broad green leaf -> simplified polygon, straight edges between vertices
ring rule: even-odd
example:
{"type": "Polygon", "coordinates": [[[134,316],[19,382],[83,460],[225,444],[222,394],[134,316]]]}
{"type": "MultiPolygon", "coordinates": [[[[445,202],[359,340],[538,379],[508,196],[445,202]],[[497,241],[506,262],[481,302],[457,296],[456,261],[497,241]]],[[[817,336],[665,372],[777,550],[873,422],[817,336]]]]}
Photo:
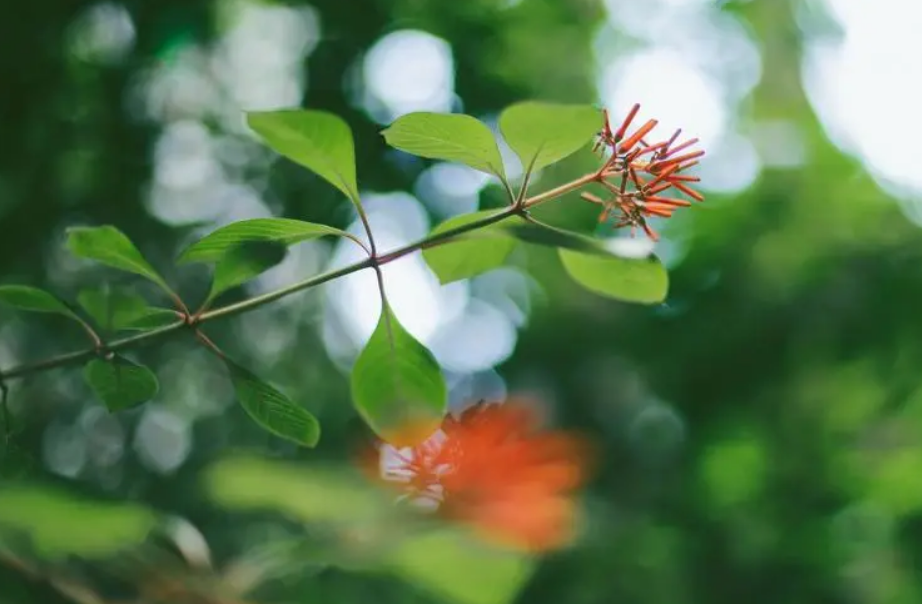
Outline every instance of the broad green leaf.
{"type": "Polygon", "coordinates": [[[351,383],[352,398],[359,413],[372,429],[386,441],[397,446],[413,444],[429,435],[439,424],[447,407],[447,393],[445,381],[438,364],[430,351],[405,330],[389,307],[385,303],[377,326],[364,349],[358,357],[352,370],[351,383]]]}
{"type": "Polygon", "coordinates": [[[461,114],[444,114],[425,112],[418,112],[405,115],[399,118],[389,127],[382,132],[387,144],[403,151],[425,158],[446,160],[465,164],[473,168],[505,179],[503,163],[495,137],[485,124],[473,117],[461,114]]]}
{"type": "Polygon", "coordinates": [[[73,227],[67,230],[67,248],[76,256],[93,260],[117,269],[133,273],[144,277],[156,283],[167,292],[171,292],[170,288],[163,279],[144,258],[128,237],[115,227],[107,225],[96,227],[73,227]]]}
{"type": "Polygon", "coordinates": [[[232,250],[238,248],[240,244],[248,242],[274,242],[287,246],[328,235],[341,236],[356,240],[354,236],[344,231],[329,226],[291,219],[277,218],[260,218],[236,222],[220,228],[201,239],[186,249],[179,257],[179,263],[196,262],[217,262],[232,250]]]}
{"type": "Polygon", "coordinates": [[[388,512],[381,493],[347,468],[312,464],[308,466],[250,456],[234,456],[218,461],[207,470],[204,476],[206,491],[211,499],[225,508],[243,511],[276,511],[304,523],[359,524],[388,512]]]}
{"type": "Polygon", "coordinates": [[[110,411],[117,411],[129,408],[147,401],[154,397],[158,391],[159,385],[155,374],[146,367],[115,354],[111,360],[94,359],[88,362],[83,373],[85,380],[110,411]]]}
{"type": "Polygon", "coordinates": [[[2,285],[0,289],[0,304],[27,311],[49,313],[62,315],[80,321],[73,311],[63,302],[51,294],[40,289],[28,286],[16,285],[2,285]]]}
{"type": "Polygon", "coordinates": [[[574,105],[527,101],[512,105],[503,111],[499,118],[499,127],[506,141],[519,157],[525,169],[530,172],[541,169],[565,158],[574,153],[587,144],[600,129],[602,124],[602,114],[598,109],[587,105],[574,105]]]}
{"type": "Polygon", "coordinates": [[[238,399],[245,410],[257,424],[275,435],[307,447],[314,447],[320,441],[320,425],[316,418],[302,407],[297,405],[281,392],[229,359],[224,359],[238,399]]]}
{"type": "Polygon", "coordinates": [[[645,304],[657,304],[665,300],[668,290],[668,276],[666,270],[655,256],[641,259],[626,258],[613,255],[607,256],[574,251],[570,249],[559,249],[559,254],[564,267],[570,276],[581,285],[594,293],[621,301],[645,304]]]}
{"type": "Polygon", "coordinates": [[[100,326],[113,330],[145,330],[163,327],[175,323],[179,320],[177,313],[171,310],[149,306],[145,299],[132,291],[120,289],[105,290],[101,289],[87,289],[80,292],[76,298],[83,308],[100,326]]]}
{"type": "Polygon", "coordinates": [[[240,244],[226,253],[216,264],[212,286],[207,300],[212,300],[222,293],[246,282],[280,263],[287,253],[287,249],[283,244],[270,241],[253,241],[240,244]]]}
{"type": "Polygon", "coordinates": [[[39,553],[50,558],[58,559],[73,555],[91,558],[113,555],[127,548],[141,544],[156,526],[158,518],[151,511],[134,505],[81,499],[60,490],[44,487],[16,486],[0,488],[0,544],[8,534],[13,540],[20,534],[28,535],[39,553]]]}
{"type": "Polygon", "coordinates": [[[272,111],[256,111],[247,113],[247,123],[273,150],[316,173],[341,191],[355,203],[360,204],[356,179],[354,144],[351,131],[347,123],[338,116],[324,111],[296,109],[285,109],[272,111]]]}
{"type": "MultiPolygon", "coordinates": [[[[423,257],[442,284],[472,277],[501,266],[513,250],[516,243],[514,239],[506,235],[500,228],[502,224],[509,223],[512,219],[505,219],[494,225],[472,231],[453,241],[426,248],[422,252],[423,257]]],[[[441,223],[430,234],[435,235],[499,214],[499,210],[488,210],[453,217],[441,223]]]]}
{"type": "Polygon", "coordinates": [[[391,550],[389,564],[391,571],[404,580],[417,585],[435,595],[457,604],[505,604],[514,601],[519,592],[531,575],[535,566],[534,560],[524,555],[492,548],[471,538],[457,530],[442,529],[411,536],[397,542],[391,550]]]}

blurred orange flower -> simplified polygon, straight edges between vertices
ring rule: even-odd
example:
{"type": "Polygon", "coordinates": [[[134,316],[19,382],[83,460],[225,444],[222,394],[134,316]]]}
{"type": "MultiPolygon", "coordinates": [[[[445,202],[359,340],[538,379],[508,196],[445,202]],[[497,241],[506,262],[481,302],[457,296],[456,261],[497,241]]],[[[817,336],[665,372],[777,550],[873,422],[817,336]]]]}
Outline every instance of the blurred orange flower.
{"type": "Polygon", "coordinates": [[[378,445],[375,467],[378,478],[401,490],[403,500],[434,511],[444,518],[470,526],[483,538],[499,545],[532,552],[551,550],[565,545],[573,536],[576,517],[575,490],[585,482],[587,457],[584,442],[575,436],[558,432],[539,431],[535,409],[520,401],[509,401],[503,404],[478,404],[466,410],[458,418],[446,417],[440,430],[418,446],[399,449],[385,443],[378,445]]]}

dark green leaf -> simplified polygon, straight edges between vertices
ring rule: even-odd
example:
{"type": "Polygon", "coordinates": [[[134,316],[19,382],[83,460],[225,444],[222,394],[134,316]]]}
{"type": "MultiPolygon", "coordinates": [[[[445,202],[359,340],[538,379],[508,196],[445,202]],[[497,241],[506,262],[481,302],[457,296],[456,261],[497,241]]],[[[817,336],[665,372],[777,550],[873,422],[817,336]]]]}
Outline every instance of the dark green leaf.
{"type": "Polygon", "coordinates": [[[618,300],[644,304],[657,304],[665,300],[668,290],[668,275],[666,270],[655,256],[641,259],[620,257],[613,255],[605,256],[574,251],[570,249],[560,249],[559,254],[564,267],[570,276],[585,288],[597,294],[618,300]]]}
{"type": "Polygon", "coordinates": [[[93,260],[117,269],[143,276],[157,284],[167,292],[171,292],[170,288],[163,279],[145,259],[131,241],[120,231],[115,227],[106,225],[97,227],[73,227],[67,230],[67,248],[76,256],[93,260]]]}
{"type": "Polygon", "coordinates": [[[503,230],[522,242],[583,252],[590,255],[612,256],[611,252],[606,249],[597,241],[588,237],[572,232],[545,225],[520,221],[510,222],[503,225],[503,230]]]}
{"type": "Polygon", "coordinates": [[[245,410],[261,427],[278,436],[308,447],[314,447],[320,441],[320,425],[316,418],[305,409],[297,405],[286,396],[245,369],[226,358],[225,360],[238,399],[245,410]]]}
{"type": "Polygon", "coordinates": [[[318,174],[341,191],[355,203],[360,204],[356,179],[354,144],[351,131],[347,123],[338,116],[324,111],[293,109],[247,112],[247,123],[273,150],[318,174]]]}
{"type": "Polygon", "coordinates": [[[80,320],[70,308],[60,300],[51,294],[42,290],[28,286],[16,285],[2,285],[0,289],[0,303],[21,310],[57,314],[65,316],[80,321],[80,320]]]}
{"type": "Polygon", "coordinates": [[[242,284],[280,263],[284,258],[287,252],[286,245],[270,241],[252,241],[240,244],[226,253],[216,264],[212,286],[208,297],[210,301],[227,290],[242,284]]]}
{"type": "Polygon", "coordinates": [[[500,129],[506,141],[519,157],[525,169],[531,171],[540,169],[561,160],[574,153],[589,142],[602,126],[602,114],[598,109],[587,105],[572,105],[527,101],[510,106],[503,111],[499,118],[500,129]]]}
{"type": "Polygon", "coordinates": [[[430,352],[404,329],[388,306],[384,303],[378,325],[354,365],[351,378],[352,398],[358,411],[372,429],[385,440],[396,445],[408,444],[421,435],[426,436],[437,427],[446,410],[447,394],[445,382],[438,363],[430,352]]]}
{"type": "Polygon", "coordinates": [[[117,326],[117,329],[128,331],[147,331],[162,328],[177,323],[180,319],[176,311],[162,308],[150,307],[140,314],[129,319],[127,317],[124,322],[117,326]]]}
{"type": "Polygon", "coordinates": [[[0,485],[0,544],[6,534],[24,534],[29,536],[35,549],[45,556],[56,559],[71,555],[87,557],[103,557],[115,554],[126,548],[139,545],[156,526],[157,518],[151,511],[134,505],[81,499],[57,489],[19,486],[4,488],[0,485]]]}
{"type": "Polygon", "coordinates": [[[85,380],[110,411],[117,411],[129,408],[147,401],[155,396],[159,387],[156,376],[149,369],[115,354],[111,360],[94,359],[88,362],[84,370],[85,380]]]}
{"type": "Polygon", "coordinates": [[[89,289],[80,291],[77,297],[78,302],[86,311],[100,326],[113,330],[147,330],[166,326],[175,323],[179,320],[177,313],[171,310],[149,306],[145,299],[132,291],[119,289],[108,290],[96,289],[89,289]]]}
{"type": "Polygon", "coordinates": [[[274,242],[287,246],[328,235],[341,236],[356,240],[351,234],[333,227],[298,220],[278,218],[260,218],[236,222],[220,228],[206,236],[186,249],[179,258],[179,262],[215,262],[220,260],[229,252],[245,242],[274,242]]]}
{"type": "MultiPolygon", "coordinates": [[[[453,241],[424,249],[422,253],[426,262],[443,284],[462,279],[469,278],[501,266],[515,247],[515,240],[504,233],[500,226],[512,221],[506,219],[493,225],[469,232],[453,241]]],[[[453,217],[439,224],[430,234],[435,235],[496,215],[500,210],[488,210],[453,217]]]]}
{"type": "Polygon", "coordinates": [[[506,179],[502,159],[494,135],[486,125],[471,116],[460,114],[442,114],[426,112],[416,112],[401,117],[381,133],[390,146],[421,157],[458,162],[465,164],[473,168],[506,179]]]}

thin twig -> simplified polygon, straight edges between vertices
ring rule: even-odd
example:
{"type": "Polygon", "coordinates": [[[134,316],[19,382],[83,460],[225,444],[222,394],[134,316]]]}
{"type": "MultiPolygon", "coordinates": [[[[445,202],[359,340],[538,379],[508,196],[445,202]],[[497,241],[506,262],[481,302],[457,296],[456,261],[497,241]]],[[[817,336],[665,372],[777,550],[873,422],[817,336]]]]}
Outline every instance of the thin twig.
{"type": "MultiPolygon", "coordinates": [[[[274,291],[202,313],[193,321],[181,320],[169,325],[132,336],[108,342],[105,347],[106,352],[114,352],[149,343],[188,328],[197,326],[216,319],[237,315],[255,309],[292,294],[365,269],[378,267],[420,250],[444,244],[458,236],[490,225],[515,215],[520,215],[527,209],[561,196],[600,179],[600,173],[596,171],[553,189],[524,200],[521,208],[510,207],[482,219],[430,236],[378,256],[372,242],[373,255],[356,263],[309,278],[274,291]]],[[[99,350],[95,347],[60,355],[37,362],[18,366],[0,372],[0,383],[32,374],[57,368],[81,363],[96,356],[99,350]]],[[[358,210],[368,234],[371,230],[364,211],[358,210]]]]}

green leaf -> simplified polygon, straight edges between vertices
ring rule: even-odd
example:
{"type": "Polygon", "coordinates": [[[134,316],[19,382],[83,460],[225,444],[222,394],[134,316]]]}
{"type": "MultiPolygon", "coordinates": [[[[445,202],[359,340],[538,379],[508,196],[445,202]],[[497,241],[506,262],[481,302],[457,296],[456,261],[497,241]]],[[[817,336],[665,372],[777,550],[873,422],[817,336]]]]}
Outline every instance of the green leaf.
{"type": "Polygon", "coordinates": [[[657,304],[665,300],[668,290],[668,275],[666,270],[655,256],[641,259],[626,258],[613,255],[606,256],[574,251],[570,249],[559,249],[558,253],[565,269],[576,282],[594,293],[621,301],[645,304],[657,304]]]}
{"type": "Polygon", "coordinates": [[[100,326],[113,330],[145,330],[163,327],[175,323],[179,320],[177,313],[171,310],[149,306],[145,299],[132,291],[120,289],[109,290],[99,289],[87,289],[81,291],[77,297],[78,302],[100,326]]]}
{"type": "MultiPolygon", "coordinates": [[[[515,247],[516,241],[503,232],[500,226],[511,220],[505,219],[499,223],[467,233],[454,241],[423,249],[422,255],[441,283],[444,284],[478,275],[502,265],[515,247]]],[[[497,214],[499,210],[487,210],[453,217],[439,224],[430,234],[435,235],[472,223],[497,214]]]]}
{"type": "Polygon", "coordinates": [[[173,293],[164,280],[144,258],[127,236],[113,226],[106,225],[97,227],[72,227],[67,230],[67,248],[76,256],[93,260],[114,268],[142,276],[157,284],[168,293],[173,293]]]}
{"type": "Polygon", "coordinates": [[[240,244],[226,253],[216,266],[212,285],[208,298],[209,302],[225,291],[242,284],[280,263],[284,258],[287,252],[285,245],[270,241],[252,241],[240,244]]]}
{"type": "Polygon", "coordinates": [[[602,246],[598,241],[577,233],[538,223],[520,221],[510,222],[503,225],[503,230],[522,242],[557,248],[562,248],[582,252],[592,255],[611,257],[612,253],[602,246]]]}
{"type": "Polygon", "coordinates": [[[21,310],[57,314],[65,316],[82,322],[66,304],[51,294],[40,289],[28,286],[16,285],[2,285],[0,289],[0,303],[21,310]]]}
{"type": "Polygon", "coordinates": [[[271,433],[304,446],[313,447],[320,441],[320,425],[316,418],[305,409],[297,405],[282,393],[232,361],[225,358],[225,363],[228,369],[237,397],[244,409],[256,423],[271,433]]]}
{"type": "Polygon", "coordinates": [[[147,331],[162,328],[177,323],[180,319],[177,312],[169,309],[153,307],[149,307],[140,314],[130,318],[126,318],[124,322],[118,325],[116,329],[128,331],[147,331]]]}
{"type": "Polygon", "coordinates": [[[399,577],[451,602],[458,604],[504,604],[513,601],[533,572],[536,563],[530,558],[516,553],[495,549],[478,542],[456,530],[442,529],[411,536],[397,542],[391,550],[389,564],[391,571],[399,577]]]}
{"type": "Polygon", "coordinates": [[[128,504],[89,500],[78,498],[58,489],[17,486],[0,489],[0,544],[4,541],[6,535],[27,534],[38,552],[50,558],[58,559],[73,555],[91,558],[113,555],[129,547],[141,544],[156,526],[157,518],[154,513],[144,508],[128,504]]]}
{"type": "Polygon", "coordinates": [[[220,228],[201,239],[186,249],[179,257],[179,263],[196,262],[216,262],[243,243],[250,242],[274,242],[287,246],[328,235],[342,236],[358,241],[353,235],[334,227],[297,220],[280,218],[259,218],[236,222],[220,228]]]}
{"type": "Polygon", "coordinates": [[[277,511],[305,523],[316,522],[355,525],[389,513],[381,492],[347,468],[317,464],[306,465],[265,459],[260,457],[235,455],[219,461],[206,470],[204,477],[206,490],[212,500],[229,509],[244,511],[277,511]]]}
{"type": "Polygon", "coordinates": [[[354,144],[351,131],[347,123],[338,116],[324,111],[293,109],[250,112],[246,114],[248,124],[273,150],[316,173],[341,191],[355,203],[360,204],[356,179],[354,144]]]}
{"type": "Polygon", "coordinates": [[[563,159],[574,153],[589,142],[602,126],[602,113],[592,106],[560,104],[531,101],[527,101],[512,105],[503,111],[499,118],[499,127],[506,141],[519,157],[524,167],[529,173],[540,169],[563,159]]]}
{"type": "Polygon", "coordinates": [[[382,132],[387,144],[401,150],[424,158],[437,159],[463,163],[473,168],[505,179],[503,163],[495,137],[485,124],[473,117],[461,114],[442,114],[426,112],[416,112],[400,117],[389,127],[382,132]]]}
{"type": "Polygon", "coordinates": [[[88,362],[83,373],[85,380],[110,411],[117,411],[129,408],[147,401],[154,397],[158,391],[159,385],[155,374],[147,368],[115,354],[111,360],[94,359],[88,362]]]}
{"type": "Polygon", "coordinates": [[[431,353],[405,330],[389,307],[384,303],[379,321],[366,346],[356,360],[351,377],[352,398],[359,413],[370,427],[385,440],[397,446],[416,443],[417,439],[424,438],[437,428],[446,410],[447,402],[447,389],[439,365],[431,353]]]}

